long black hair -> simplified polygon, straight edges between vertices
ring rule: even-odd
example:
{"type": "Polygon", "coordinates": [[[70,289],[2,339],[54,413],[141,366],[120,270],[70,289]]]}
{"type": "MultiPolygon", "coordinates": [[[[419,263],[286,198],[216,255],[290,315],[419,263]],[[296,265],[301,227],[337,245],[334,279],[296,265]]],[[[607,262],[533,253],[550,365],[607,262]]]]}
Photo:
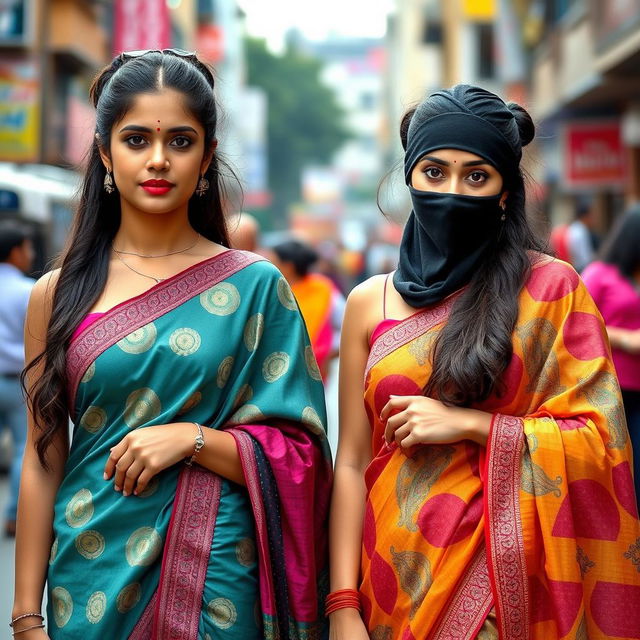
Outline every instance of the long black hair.
{"type": "Polygon", "coordinates": [[[616,224],[605,241],[600,251],[600,256],[603,261],[616,266],[620,272],[630,281],[634,281],[634,277],[640,266],[640,205],[635,205],[624,214],[616,224]]]}
{"type": "MultiPolygon", "coordinates": [[[[522,170],[519,165],[508,178],[504,176],[503,191],[508,191],[504,222],[496,245],[477,270],[466,289],[455,301],[448,321],[436,339],[430,355],[433,369],[424,391],[426,395],[437,398],[449,405],[466,406],[481,403],[494,392],[501,393],[500,380],[512,357],[512,335],[518,316],[518,296],[530,272],[531,264],[530,251],[543,251],[544,247],[531,228],[525,212],[525,188],[522,170]]],[[[529,113],[516,103],[505,104],[499,97],[477,87],[458,85],[450,90],[440,92],[427,98],[420,106],[420,116],[425,119],[444,113],[465,111],[483,118],[500,131],[512,148],[519,150],[534,138],[535,127],[529,113]]],[[[403,147],[406,151],[408,129],[417,108],[413,108],[406,113],[400,125],[400,134],[403,147]]]]}
{"type": "MultiPolygon", "coordinates": [[[[42,372],[28,391],[28,400],[39,435],[36,441],[36,448],[41,464],[47,469],[46,453],[57,432],[66,430],[70,411],[66,375],[66,357],[68,345],[76,328],[96,302],[104,288],[107,279],[112,241],[120,225],[121,215],[119,192],[108,194],[103,187],[106,170],[100,158],[100,147],[109,150],[112,127],[131,109],[137,94],[155,93],[164,88],[170,88],[183,93],[186,106],[203,127],[205,134],[205,155],[215,149],[218,111],[214,95],[214,79],[210,69],[195,57],[155,51],[136,57],[120,55],[97,75],[90,89],[90,96],[96,111],[96,134],[90,150],[79,203],[66,247],[56,264],[60,269],[55,289],[44,351],[26,366],[22,379],[25,388],[26,374],[40,363],[44,364],[42,372]]],[[[229,246],[222,204],[224,189],[220,170],[221,162],[216,152],[204,176],[211,186],[203,196],[193,195],[188,204],[188,219],[194,229],[209,240],[229,246]]]]}

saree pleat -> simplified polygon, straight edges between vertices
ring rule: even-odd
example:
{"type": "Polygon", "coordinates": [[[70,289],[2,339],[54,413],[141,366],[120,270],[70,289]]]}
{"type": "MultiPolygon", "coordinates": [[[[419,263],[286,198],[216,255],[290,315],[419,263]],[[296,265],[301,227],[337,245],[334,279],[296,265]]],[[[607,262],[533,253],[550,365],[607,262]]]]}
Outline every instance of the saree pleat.
{"type": "Polygon", "coordinates": [[[402,322],[381,335],[372,346],[365,376],[365,404],[372,427],[373,459],[365,475],[368,492],[363,535],[361,598],[371,638],[390,640],[499,637],[503,640],[536,639],[544,640],[640,638],[640,532],[630,465],[631,451],[617,383],[602,319],[574,269],[562,262],[537,256],[519,300],[519,315],[513,337],[513,356],[496,393],[477,408],[494,414],[486,449],[469,441],[416,447],[407,453],[383,445],[384,424],[378,418],[390,395],[421,395],[431,370],[429,349],[447,319],[455,296],[402,322]]]}
{"type": "Polygon", "coordinates": [[[68,350],[68,386],[74,409],[74,434],[63,481],[57,495],[54,522],[55,539],[48,576],[50,638],[92,638],[108,637],[205,639],[228,638],[322,638],[326,627],[318,601],[326,573],[326,524],[332,467],[326,438],[323,389],[311,346],[289,285],[274,267],[254,254],[233,250],[208,259],[109,311],[77,336],[68,350]],[[157,474],[140,495],[123,498],[101,474],[110,449],[133,429],[175,422],[200,422],[204,427],[234,431],[246,476],[247,490],[198,466],[175,465],[157,474]],[[300,564],[301,592],[287,586],[286,598],[276,598],[270,578],[277,558],[277,585],[290,583],[300,564]],[[293,477],[300,492],[316,496],[308,512],[289,502],[297,496],[285,486],[293,477]],[[292,530],[299,538],[293,557],[289,537],[292,530]],[[244,446],[238,432],[251,439],[250,446],[244,446]]]}

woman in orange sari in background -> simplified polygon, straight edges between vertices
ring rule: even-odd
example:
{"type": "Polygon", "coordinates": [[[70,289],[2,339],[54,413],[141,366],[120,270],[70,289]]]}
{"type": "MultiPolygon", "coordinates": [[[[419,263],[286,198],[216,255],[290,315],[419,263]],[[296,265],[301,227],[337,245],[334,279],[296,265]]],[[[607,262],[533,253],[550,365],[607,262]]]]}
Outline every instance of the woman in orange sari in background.
{"type": "Polygon", "coordinates": [[[330,359],[337,355],[340,337],[340,330],[344,308],[344,298],[330,279],[323,274],[310,272],[311,267],[318,261],[319,256],[311,247],[297,240],[288,240],[273,247],[274,261],[289,283],[299,306],[307,327],[312,346],[323,380],[326,380],[330,359]]]}
{"type": "Polygon", "coordinates": [[[331,594],[327,598],[332,640],[430,640],[459,639],[544,640],[640,638],[640,532],[631,468],[631,447],[603,321],[579,277],[570,265],[541,254],[524,214],[524,186],[519,167],[522,147],[533,138],[534,126],[525,110],[477,87],[462,85],[431,95],[402,119],[401,134],[405,152],[405,177],[414,206],[401,243],[399,268],[392,276],[376,276],[355,289],[348,299],[341,347],[340,428],[331,517],[331,594]]]}

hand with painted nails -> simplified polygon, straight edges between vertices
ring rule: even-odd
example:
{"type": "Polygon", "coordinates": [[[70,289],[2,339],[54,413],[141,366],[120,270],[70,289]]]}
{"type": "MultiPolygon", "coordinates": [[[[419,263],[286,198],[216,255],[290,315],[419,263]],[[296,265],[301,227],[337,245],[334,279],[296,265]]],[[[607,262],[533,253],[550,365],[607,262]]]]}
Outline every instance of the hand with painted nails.
{"type": "Polygon", "coordinates": [[[484,446],[488,437],[492,414],[473,409],[452,406],[448,406],[437,400],[423,396],[392,396],[382,410],[380,417],[382,421],[386,421],[385,440],[387,444],[394,442],[405,451],[416,445],[423,444],[445,444],[467,439],[472,440],[484,446]]]}

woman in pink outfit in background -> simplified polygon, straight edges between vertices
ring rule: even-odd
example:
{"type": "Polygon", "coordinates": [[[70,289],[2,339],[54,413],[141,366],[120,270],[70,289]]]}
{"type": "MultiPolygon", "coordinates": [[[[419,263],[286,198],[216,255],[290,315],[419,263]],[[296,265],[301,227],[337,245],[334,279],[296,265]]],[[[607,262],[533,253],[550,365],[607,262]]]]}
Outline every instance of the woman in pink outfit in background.
{"type": "Polygon", "coordinates": [[[600,259],[590,264],[581,275],[604,318],[612,350],[613,359],[620,383],[628,426],[634,451],[634,471],[636,495],[640,495],[640,205],[636,205],[623,216],[614,228],[602,248],[600,259]]]}

